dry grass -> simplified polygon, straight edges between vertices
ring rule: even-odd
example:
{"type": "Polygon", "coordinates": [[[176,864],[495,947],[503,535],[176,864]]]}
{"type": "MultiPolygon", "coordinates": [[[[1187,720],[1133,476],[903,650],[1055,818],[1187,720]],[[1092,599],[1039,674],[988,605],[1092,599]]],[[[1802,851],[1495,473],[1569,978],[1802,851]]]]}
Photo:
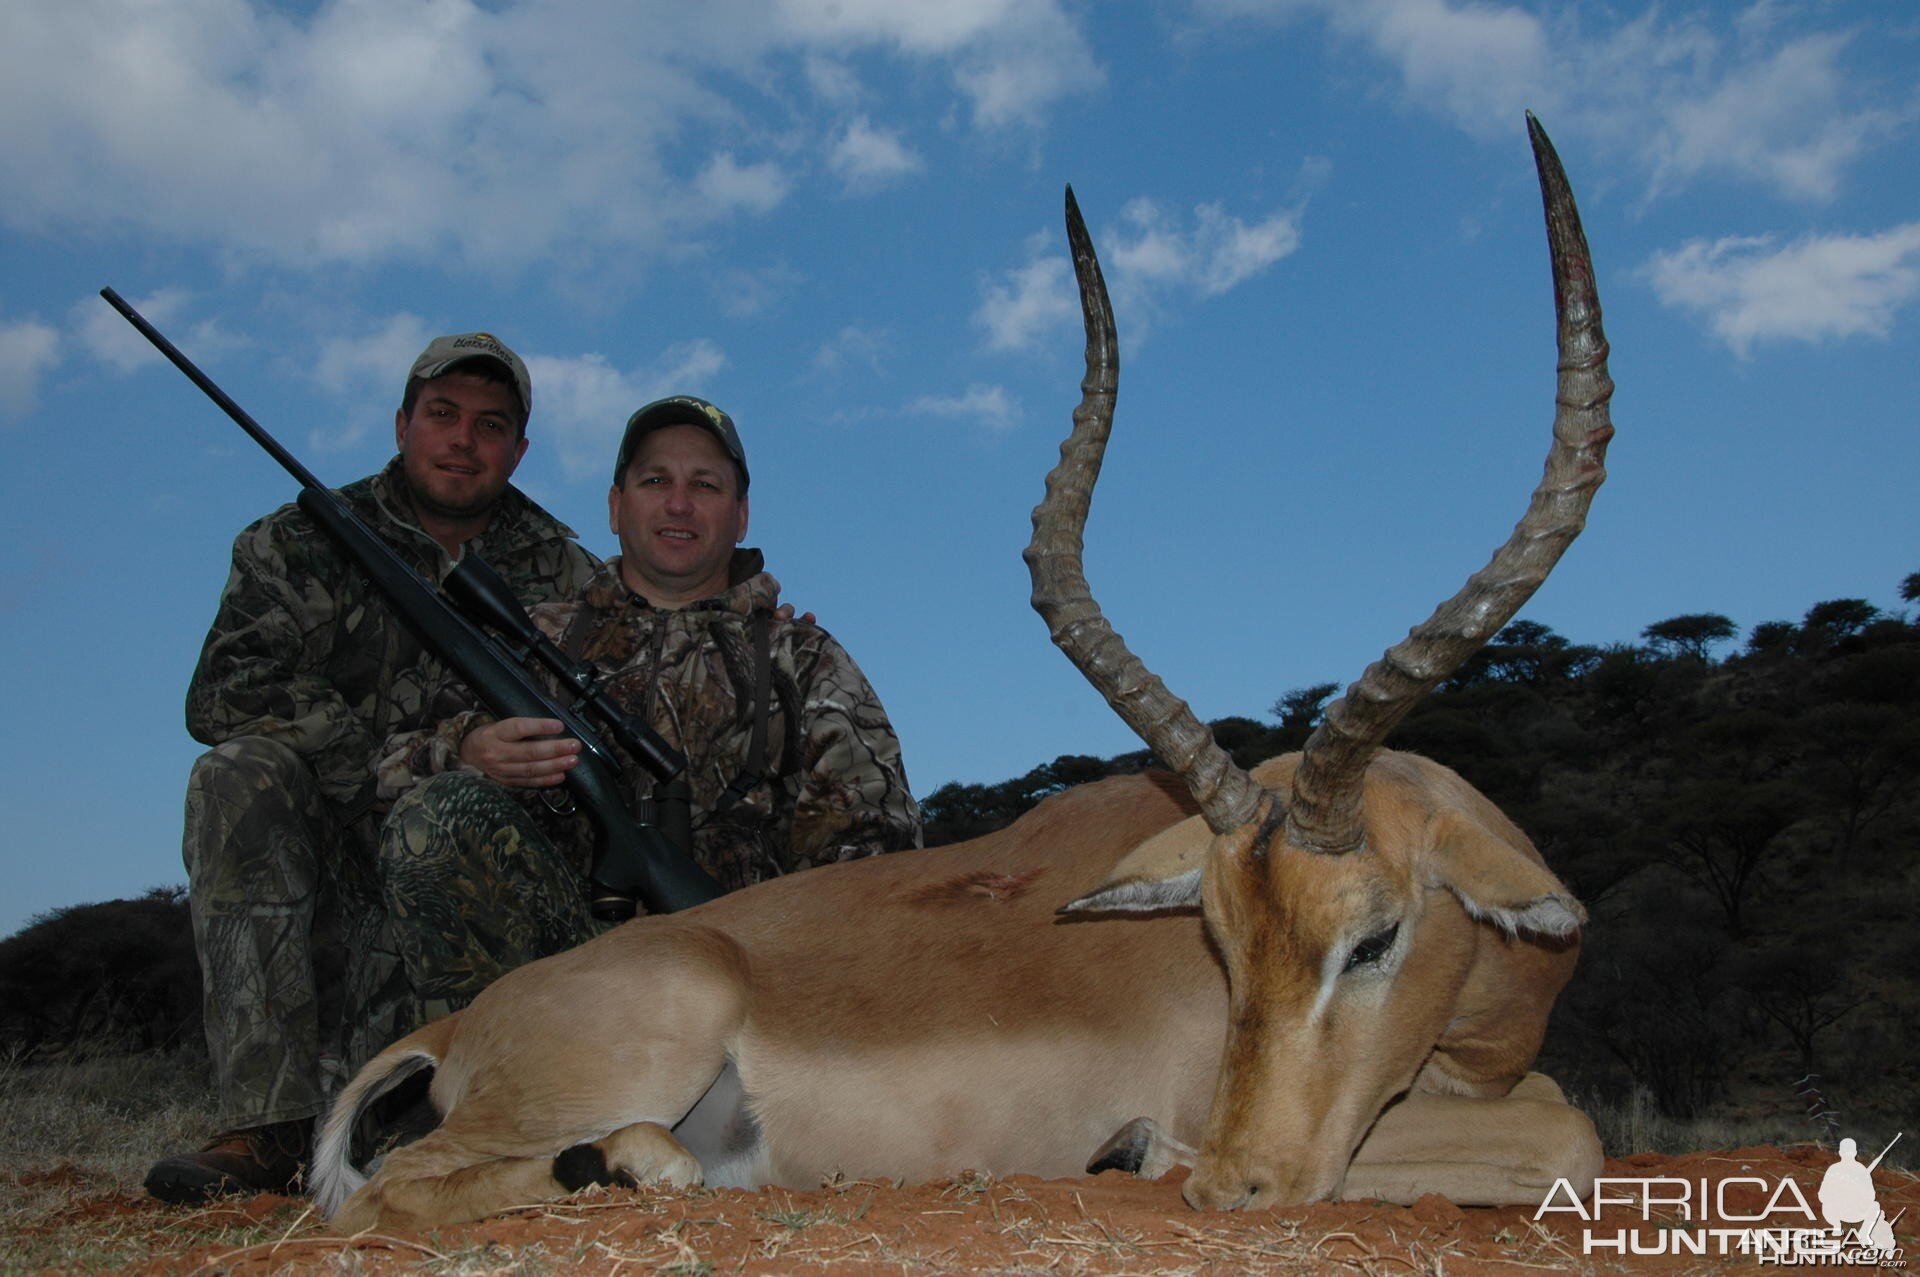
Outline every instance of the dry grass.
{"type": "Polygon", "coordinates": [[[100,1227],[84,1237],[43,1227],[79,1197],[139,1191],[148,1166],[165,1153],[199,1146],[213,1129],[214,1101],[204,1055],[182,1053],[110,1056],[72,1061],[27,1064],[0,1060],[0,1234],[6,1270],[108,1271],[143,1257],[151,1251],[150,1226],[100,1227]]]}
{"type": "Polygon", "coordinates": [[[1610,1157],[1645,1152],[1677,1154],[1706,1149],[1730,1149],[1763,1145],[1783,1146],[1813,1142],[1821,1133],[1811,1122],[1795,1117],[1745,1117],[1716,1114],[1685,1121],[1663,1115],[1645,1090],[1637,1090],[1619,1102],[1578,1097],[1574,1100],[1592,1120],[1610,1157]]]}
{"type": "Polygon", "coordinates": [[[200,1146],[213,1131],[215,1104],[207,1061],[202,1053],[183,1053],[104,1056],[76,1061],[27,1064],[0,1060],[0,1177],[67,1163],[84,1173],[137,1190],[149,1164],[164,1154],[200,1146]]]}

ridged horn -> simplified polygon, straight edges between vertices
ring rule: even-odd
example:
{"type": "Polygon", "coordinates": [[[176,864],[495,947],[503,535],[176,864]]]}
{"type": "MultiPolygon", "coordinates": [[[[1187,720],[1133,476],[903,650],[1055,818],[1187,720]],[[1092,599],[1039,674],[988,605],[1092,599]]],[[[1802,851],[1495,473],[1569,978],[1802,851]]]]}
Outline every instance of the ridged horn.
{"type": "Polygon", "coordinates": [[[1583,527],[1593,494],[1605,478],[1604,455],[1613,431],[1607,407],[1614,387],[1606,369],[1608,350],[1588,247],[1562,166],[1542,127],[1529,111],[1527,121],[1544,202],[1556,305],[1559,360],[1553,441],[1540,484],[1510,538],[1463,588],[1369,668],[1328,711],[1303,751],[1286,823],[1291,844],[1336,855],[1362,846],[1361,780],[1374,750],[1414,704],[1458,668],[1505,625],[1536,590],[1583,527]]]}
{"type": "Polygon", "coordinates": [[[1032,605],[1047,623],[1052,639],[1148,747],[1184,780],[1211,828],[1218,834],[1251,822],[1259,808],[1264,791],[1218,745],[1208,728],[1128,649],[1091,596],[1082,560],[1085,522],[1111,428],[1118,378],[1118,350],[1112,311],[1099,263],[1070,186],[1065,199],[1067,232],[1081,298],[1086,336],[1086,372],[1070,435],[1061,445],[1061,460],[1046,480],[1046,496],[1033,512],[1033,536],[1024,555],[1033,582],[1032,605]]]}

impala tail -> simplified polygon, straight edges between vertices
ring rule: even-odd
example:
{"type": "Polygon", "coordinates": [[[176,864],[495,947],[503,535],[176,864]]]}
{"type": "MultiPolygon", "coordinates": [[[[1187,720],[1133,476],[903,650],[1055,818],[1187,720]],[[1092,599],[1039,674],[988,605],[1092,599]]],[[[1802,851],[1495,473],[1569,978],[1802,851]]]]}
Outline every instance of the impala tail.
{"type": "Polygon", "coordinates": [[[444,1058],[459,1014],[441,1018],[389,1046],[359,1071],[331,1105],[316,1146],[312,1171],[312,1195],[319,1210],[330,1219],[367,1180],[366,1175],[350,1161],[353,1132],[373,1104],[424,1069],[436,1068],[444,1058]]]}

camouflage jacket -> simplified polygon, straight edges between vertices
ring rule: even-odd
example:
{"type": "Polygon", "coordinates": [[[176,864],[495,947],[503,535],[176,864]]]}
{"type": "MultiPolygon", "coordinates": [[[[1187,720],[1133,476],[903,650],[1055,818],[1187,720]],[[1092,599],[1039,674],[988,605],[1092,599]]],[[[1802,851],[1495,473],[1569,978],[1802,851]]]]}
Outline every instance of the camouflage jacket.
{"type": "MultiPolygon", "coordinates": [[[[355,818],[375,802],[375,764],[386,739],[398,732],[429,726],[442,711],[432,694],[449,680],[443,666],[387,608],[372,583],[296,505],[289,504],[249,526],[234,541],[232,569],[188,691],[185,717],[192,737],[210,746],[246,734],[280,739],[312,763],[325,796],[355,818]]],[[[516,489],[507,488],[485,533],[468,544],[502,574],[527,604],[573,597],[591,578],[598,561],[572,539],[575,534],[516,489]]],[[[350,508],[429,581],[439,581],[453,564],[443,548],[415,524],[397,456],[383,471],[338,490],[350,508]]]]}
{"type": "MultiPolygon", "coordinates": [[[[645,722],[689,758],[696,858],[729,890],[814,865],[921,845],[921,813],[908,787],[897,739],[879,699],[854,661],[823,628],[797,620],[771,622],[771,703],[762,780],[725,811],[715,811],[721,796],[745,768],[754,720],[754,654],[749,619],[756,610],[770,611],[779,603],[779,583],[765,572],[757,549],[735,553],[729,590],[678,610],[656,608],[625,586],[616,557],[605,564],[575,602],[534,607],[532,617],[563,648],[607,672],[601,686],[625,712],[645,722]]],[[[397,778],[459,767],[458,742],[492,717],[478,710],[392,742],[381,773],[397,778]]],[[[610,744],[623,763],[622,782],[630,802],[648,796],[653,782],[643,767],[610,744]]],[[[571,842],[592,838],[582,818],[558,836],[571,842]]]]}

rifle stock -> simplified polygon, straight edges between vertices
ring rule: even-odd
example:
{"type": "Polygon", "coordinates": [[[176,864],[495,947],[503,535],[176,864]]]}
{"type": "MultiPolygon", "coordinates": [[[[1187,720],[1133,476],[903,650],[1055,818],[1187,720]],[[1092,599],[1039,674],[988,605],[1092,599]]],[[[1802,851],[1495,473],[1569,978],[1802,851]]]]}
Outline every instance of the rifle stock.
{"type": "MultiPolygon", "coordinates": [[[[591,871],[595,915],[611,921],[630,915],[636,894],[652,912],[672,912],[723,895],[720,885],[653,826],[636,822],[621,796],[617,781],[620,766],[593,728],[575,712],[556,703],[490,634],[473,623],[383,541],[359,517],[110,287],[100,295],[302,484],[297,503],[367,575],[398,616],[497,716],[559,719],[582,744],[581,760],[567,775],[566,785],[599,832],[599,850],[591,871]]],[[[622,733],[647,738],[653,748],[641,754],[658,778],[666,782],[684,769],[685,759],[642,725],[621,722],[622,733]]]]}

